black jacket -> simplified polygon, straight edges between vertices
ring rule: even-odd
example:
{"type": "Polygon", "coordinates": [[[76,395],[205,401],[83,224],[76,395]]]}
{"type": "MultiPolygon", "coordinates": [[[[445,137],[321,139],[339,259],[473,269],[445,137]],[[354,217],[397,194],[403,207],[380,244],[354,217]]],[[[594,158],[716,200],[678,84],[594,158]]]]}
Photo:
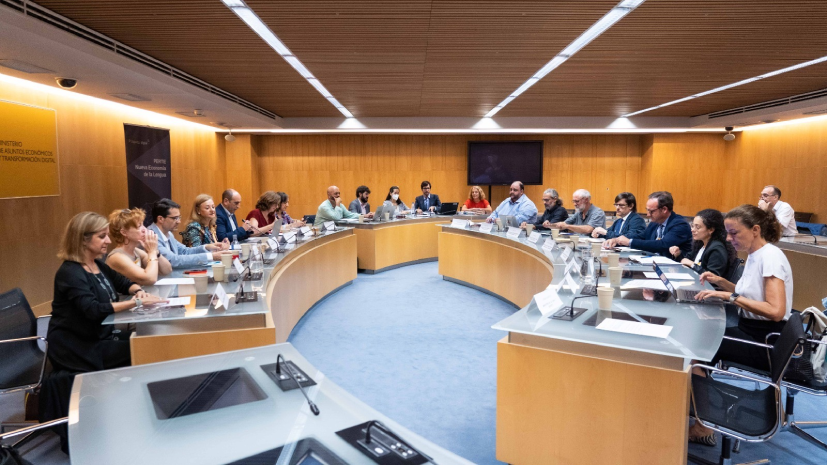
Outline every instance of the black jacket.
{"type": "MultiPolygon", "coordinates": [[[[715,240],[708,243],[701,258],[701,265],[693,265],[692,269],[699,274],[709,271],[717,275],[728,279],[732,270],[729,269],[729,258],[726,246],[721,241],[715,240]]],[[[680,258],[687,258],[693,262],[698,250],[694,250],[688,255],[684,255],[680,258]]]]}
{"type": "MultiPolygon", "coordinates": [[[[74,372],[85,372],[109,369],[129,363],[129,344],[127,340],[114,341],[113,325],[101,325],[102,321],[109,315],[114,313],[109,291],[103,286],[95,275],[86,271],[80,263],[65,260],[55,275],[51,318],[49,324],[47,339],[49,345],[48,356],[55,366],[74,372]]],[[[95,262],[103,275],[118,294],[128,294],[130,288],[134,283],[108,266],[101,260],[95,262]]]]}
{"type": "Polygon", "coordinates": [[[537,221],[534,224],[537,229],[549,230],[543,226],[544,221],[549,221],[551,223],[562,222],[566,220],[569,216],[567,210],[563,207],[555,204],[551,209],[546,209],[541,217],[538,217],[537,221]]]}

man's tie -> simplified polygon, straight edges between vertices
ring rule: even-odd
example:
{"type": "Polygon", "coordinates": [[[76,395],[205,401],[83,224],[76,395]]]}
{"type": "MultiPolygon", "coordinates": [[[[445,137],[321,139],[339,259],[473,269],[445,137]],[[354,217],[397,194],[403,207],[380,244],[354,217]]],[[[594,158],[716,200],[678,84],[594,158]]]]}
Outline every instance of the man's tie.
{"type": "Polygon", "coordinates": [[[425,197],[424,201],[425,209],[426,211],[429,207],[429,198],[427,197],[425,197]]]}
{"type": "Polygon", "coordinates": [[[664,226],[662,224],[658,226],[657,233],[657,240],[661,240],[662,238],[664,226]]]}

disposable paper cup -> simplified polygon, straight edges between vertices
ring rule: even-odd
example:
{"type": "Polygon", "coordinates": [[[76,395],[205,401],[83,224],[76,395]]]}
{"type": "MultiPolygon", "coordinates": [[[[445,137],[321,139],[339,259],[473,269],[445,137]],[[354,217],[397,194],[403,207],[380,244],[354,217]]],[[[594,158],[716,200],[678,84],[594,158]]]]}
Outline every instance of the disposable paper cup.
{"type": "Polygon", "coordinates": [[[534,229],[534,225],[529,223],[527,223],[526,226],[526,232],[529,236],[533,231],[534,229]]]}
{"type": "Polygon", "coordinates": [[[498,231],[502,231],[503,229],[503,225],[501,219],[498,218],[494,221],[496,221],[497,229],[498,231]]]}
{"type": "Polygon", "coordinates": [[[361,215],[361,213],[358,217],[358,223],[364,223],[364,215],[361,215]]]}
{"type": "Polygon", "coordinates": [[[611,267],[618,267],[619,265],[620,254],[616,253],[609,253],[608,256],[608,265],[611,267]]]}
{"type": "Polygon", "coordinates": [[[593,242],[592,244],[591,242],[591,247],[593,256],[595,256],[599,257],[602,247],[602,243],[600,242],[593,242]]]}
{"type": "Polygon", "coordinates": [[[610,287],[600,286],[597,288],[598,298],[598,308],[601,310],[611,310],[612,305],[612,301],[614,293],[614,289],[610,287]]]}
{"type": "Polygon", "coordinates": [[[558,239],[558,238],[560,231],[559,229],[551,229],[551,233],[554,240],[558,239]]]}
{"type": "MultiPolygon", "coordinates": [[[[198,275],[193,277],[195,284],[195,289],[196,293],[204,293],[207,291],[208,281],[208,275],[198,275]]],[[[223,264],[222,267],[222,274],[223,272],[223,264]]]]}
{"type": "Polygon", "coordinates": [[[229,269],[232,265],[233,258],[233,254],[231,253],[222,253],[221,256],[221,261],[223,265],[226,269],[229,269]]]}
{"type": "Polygon", "coordinates": [[[622,275],[622,267],[609,267],[609,273],[608,271],[610,283],[612,287],[619,287],[621,283],[622,275]]]}
{"type": "Polygon", "coordinates": [[[214,281],[219,282],[224,280],[225,272],[225,266],[222,264],[213,264],[212,267],[213,273],[213,277],[214,281]]]}
{"type": "Polygon", "coordinates": [[[384,212],[383,215],[385,221],[389,221],[390,216],[388,212],[384,212]]]}
{"type": "Polygon", "coordinates": [[[248,257],[249,257],[250,249],[250,244],[248,243],[245,243],[241,244],[242,255],[241,255],[244,260],[248,257]]]}

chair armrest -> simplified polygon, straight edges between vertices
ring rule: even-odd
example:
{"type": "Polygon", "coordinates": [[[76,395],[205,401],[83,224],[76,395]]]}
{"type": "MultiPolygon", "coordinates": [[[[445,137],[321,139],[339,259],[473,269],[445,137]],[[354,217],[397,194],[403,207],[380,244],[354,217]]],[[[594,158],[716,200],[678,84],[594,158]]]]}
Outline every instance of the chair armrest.
{"type": "Polygon", "coordinates": [[[773,348],[773,346],[769,344],[762,343],[736,338],[729,336],[724,335],[723,338],[724,339],[756,346],[763,347],[769,349],[773,348]]]}
{"type": "Polygon", "coordinates": [[[35,431],[60,425],[68,423],[68,417],[65,417],[41,423],[31,426],[9,432],[4,434],[0,434],[0,440],[4,440],[16,436],[29,434],[35,431]]]}
{"type": "Polygon", "coordinates": [[[690,365],[690,373],[694,367],[698,367],[714,372],[721,373],[726,375],[751,381],[775,387],[777,389],[779,389],[779,386],[766,379],[753,376],[744,375],[739,373],[722,370],[718,368],[710,366],[703,364],[698,363],[690,365]]]}
{"type": "Polygon", "coordinates": [[[817,339],[808,339],[809,342],[816,344],[823,345],[827,345],[827,342],[817,339]]]}
{"type": "Polygon", "coordinates": [[[47,342],[46,338],[39,336],[33,336],[29,337],[23,338],[4,340],[0,340],[0,344],[9,343],[20,342],[36,340],[41,340],[45,343],[48,343],[47,342]]]}

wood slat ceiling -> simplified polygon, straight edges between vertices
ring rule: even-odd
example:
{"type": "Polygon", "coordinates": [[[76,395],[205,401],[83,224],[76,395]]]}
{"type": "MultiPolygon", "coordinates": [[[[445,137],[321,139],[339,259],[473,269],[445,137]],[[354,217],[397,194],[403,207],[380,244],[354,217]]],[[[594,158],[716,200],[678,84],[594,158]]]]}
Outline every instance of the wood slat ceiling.
{"type": "MultiPolygon", "coordinates": [[[[618,0],[536,0],[532,1],[410,0],[404,1],[248,0],[248,4],[355,116],[482,116],[609,10],[618,0]]],[[[649,0],[499,113],[503,116],[617,116],[812,59],[827,55],[827,0],[649,0]]],[[[39,0],[43,6],[286,117],[339,116],[337,111],[218,0],[180,0],[176,2],[153,0],[39,0]]],[[[652,116],[691,116],[784,97],[827,87],[827,65],[818,65],[648,113],[652,116]]]]}

